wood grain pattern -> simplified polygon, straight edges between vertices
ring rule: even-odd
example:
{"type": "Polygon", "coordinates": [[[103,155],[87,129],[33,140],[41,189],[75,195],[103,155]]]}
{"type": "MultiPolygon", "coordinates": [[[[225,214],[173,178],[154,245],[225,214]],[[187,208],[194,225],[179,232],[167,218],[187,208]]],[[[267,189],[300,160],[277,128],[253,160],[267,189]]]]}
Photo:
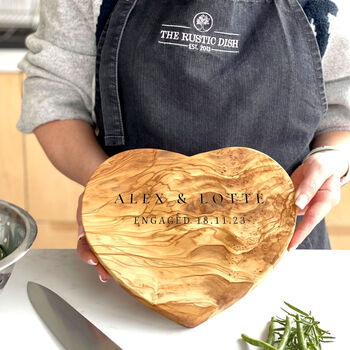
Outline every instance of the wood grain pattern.
{"type": "Polygon", "coordinates": [[[95,171],[86,187],[83,199],[82,218],[88,242],[101,263],[118,283],[137,299],[159,313],[185,327],[195,327],[233,304],[259,283],[280,259],[287,247],[295,227],[296,219],[295,193],[291,179],[278,163],[262,153],[249,148],[237,147],[228,147],[187,157],[170,151],[148,148],[131,150],[119,153],[108,159],[95,171]],[[142,223],[142,217],[154,216],[156,223],[142,223]],[[189,223],[184,223],[183,217],[189,218],[189,223]],[[178,197],[182,192],[185,203],[178,197]],[[208,219],[206,224],[202,219],[205,215],[208,219]],[[173,223],[166,220],[173,216],[173,223]],[[134,203],[130,203],[132,193],[134,203]],[[215,195],[216,202],[210,200],[215,195]],[[204,200],[200,201],[201,193],[204,200]],[[162,204],[156,194],[162,199],[162,204]]]}

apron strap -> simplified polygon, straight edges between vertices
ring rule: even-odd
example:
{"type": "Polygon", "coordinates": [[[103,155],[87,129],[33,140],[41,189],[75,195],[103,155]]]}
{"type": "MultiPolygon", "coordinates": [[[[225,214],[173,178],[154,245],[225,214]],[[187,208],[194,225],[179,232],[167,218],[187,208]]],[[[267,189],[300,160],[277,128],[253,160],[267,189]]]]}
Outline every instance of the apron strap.
{"type": "Polygon", "coordinates": [[[105,24],[115,5],[117,0],[103,0],[100,6],[100,10],[97,21],[96,30],[96,42],[97,44],[100,38],[105,24]]]}
{"type": "Polygon", "coordinates": [[[110,146],[125,145],[124,127],[122,118],[121,105],[117,83],[118,81],[118,74],[119,52],[121,40],[128,18],[136,4],[138,0],[119,0],[113,10],[119,14],[110,20],[110,24],[107,30],[109,34],[103,44],[100,65],[99,80],[107,83],[105,84],[100,84],[101,100],[100,99],[102,114],[109,117],[104,119],[103,125],[104,129],[104,140],[106,146],[110,146]],[[109,55],[102,55],[106,50],[109,55]],[[113,101],[113,103],[108,102],[113,101]]]}

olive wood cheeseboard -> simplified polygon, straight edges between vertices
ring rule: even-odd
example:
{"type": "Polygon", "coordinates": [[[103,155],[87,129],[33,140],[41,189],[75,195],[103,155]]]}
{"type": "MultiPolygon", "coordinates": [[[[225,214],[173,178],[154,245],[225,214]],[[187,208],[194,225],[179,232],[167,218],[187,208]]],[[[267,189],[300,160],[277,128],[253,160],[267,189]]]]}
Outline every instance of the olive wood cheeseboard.
{"type": "Polygon", "coordinates": [[[109,158],[96,169],[85,188],[82,204],[82,219],[88,243],[101,264],[122,287],[141,302],[164,316],[185,327],[195,327],[237,302],[253,288],[272,270],[286,250],[293,234],[296,222],[295,192],[291,179],[282,167],[270,157],[254,149],[242,147],[227,147],[190,156],[159,149],[143,148],[124,151],[109,158]]]}

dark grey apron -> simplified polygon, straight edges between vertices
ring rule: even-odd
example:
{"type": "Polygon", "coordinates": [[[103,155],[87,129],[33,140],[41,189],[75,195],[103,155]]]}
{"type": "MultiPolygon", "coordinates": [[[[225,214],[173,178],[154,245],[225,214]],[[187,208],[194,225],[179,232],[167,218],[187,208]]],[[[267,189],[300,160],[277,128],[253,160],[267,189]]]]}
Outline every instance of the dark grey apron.
{"type": "MultiPolygon", "coordinates": [[[[118,0],[105,25],[97,45],[95,114],[99,131],[98,140],[109,156],[125,150],[140,148],[157,148],[190,155],[230,146],[245,146],[261,151],[275,159],[290,175],[300,164],[309,151],[315,130],[327,111],[327,107],[320,53],[315,36],[302,8],[297,0],[161,0],[157,1],[137,0],[118,0]]],[[[325,222],[323,219],[298,248],[330,248],[325,222]]],[[[303,217],[298,217],[298,225],[303,217]]]]}

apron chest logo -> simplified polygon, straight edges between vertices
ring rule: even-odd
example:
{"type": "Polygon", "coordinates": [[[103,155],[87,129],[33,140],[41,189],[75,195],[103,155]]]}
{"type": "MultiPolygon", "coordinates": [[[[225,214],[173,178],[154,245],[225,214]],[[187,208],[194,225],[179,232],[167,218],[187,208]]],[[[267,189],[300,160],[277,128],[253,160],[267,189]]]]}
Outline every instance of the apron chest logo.
{"type": "Polygon", "coordinates": [[[200,12],[194,16],[193,22],[194,26],[198,31],[202,32],[206,32],[210,30],[212,28],[213,24],[213,19],[211,15],[205,12],[200,12]]]}
{"type": "Polygon", "coordinates": [[[213,18],[208,12],[198,12],[193,18],[193,26],[195,30],[203,34],[195,33],[193,29],[189,26],[174,24],[162,24],[161,27],[158,43],[165,45],[183,47],[194,51],[213,52],[239,53],[239,38],[240,34],[227,31],[211,30],[213,26],[213,18]]]}

